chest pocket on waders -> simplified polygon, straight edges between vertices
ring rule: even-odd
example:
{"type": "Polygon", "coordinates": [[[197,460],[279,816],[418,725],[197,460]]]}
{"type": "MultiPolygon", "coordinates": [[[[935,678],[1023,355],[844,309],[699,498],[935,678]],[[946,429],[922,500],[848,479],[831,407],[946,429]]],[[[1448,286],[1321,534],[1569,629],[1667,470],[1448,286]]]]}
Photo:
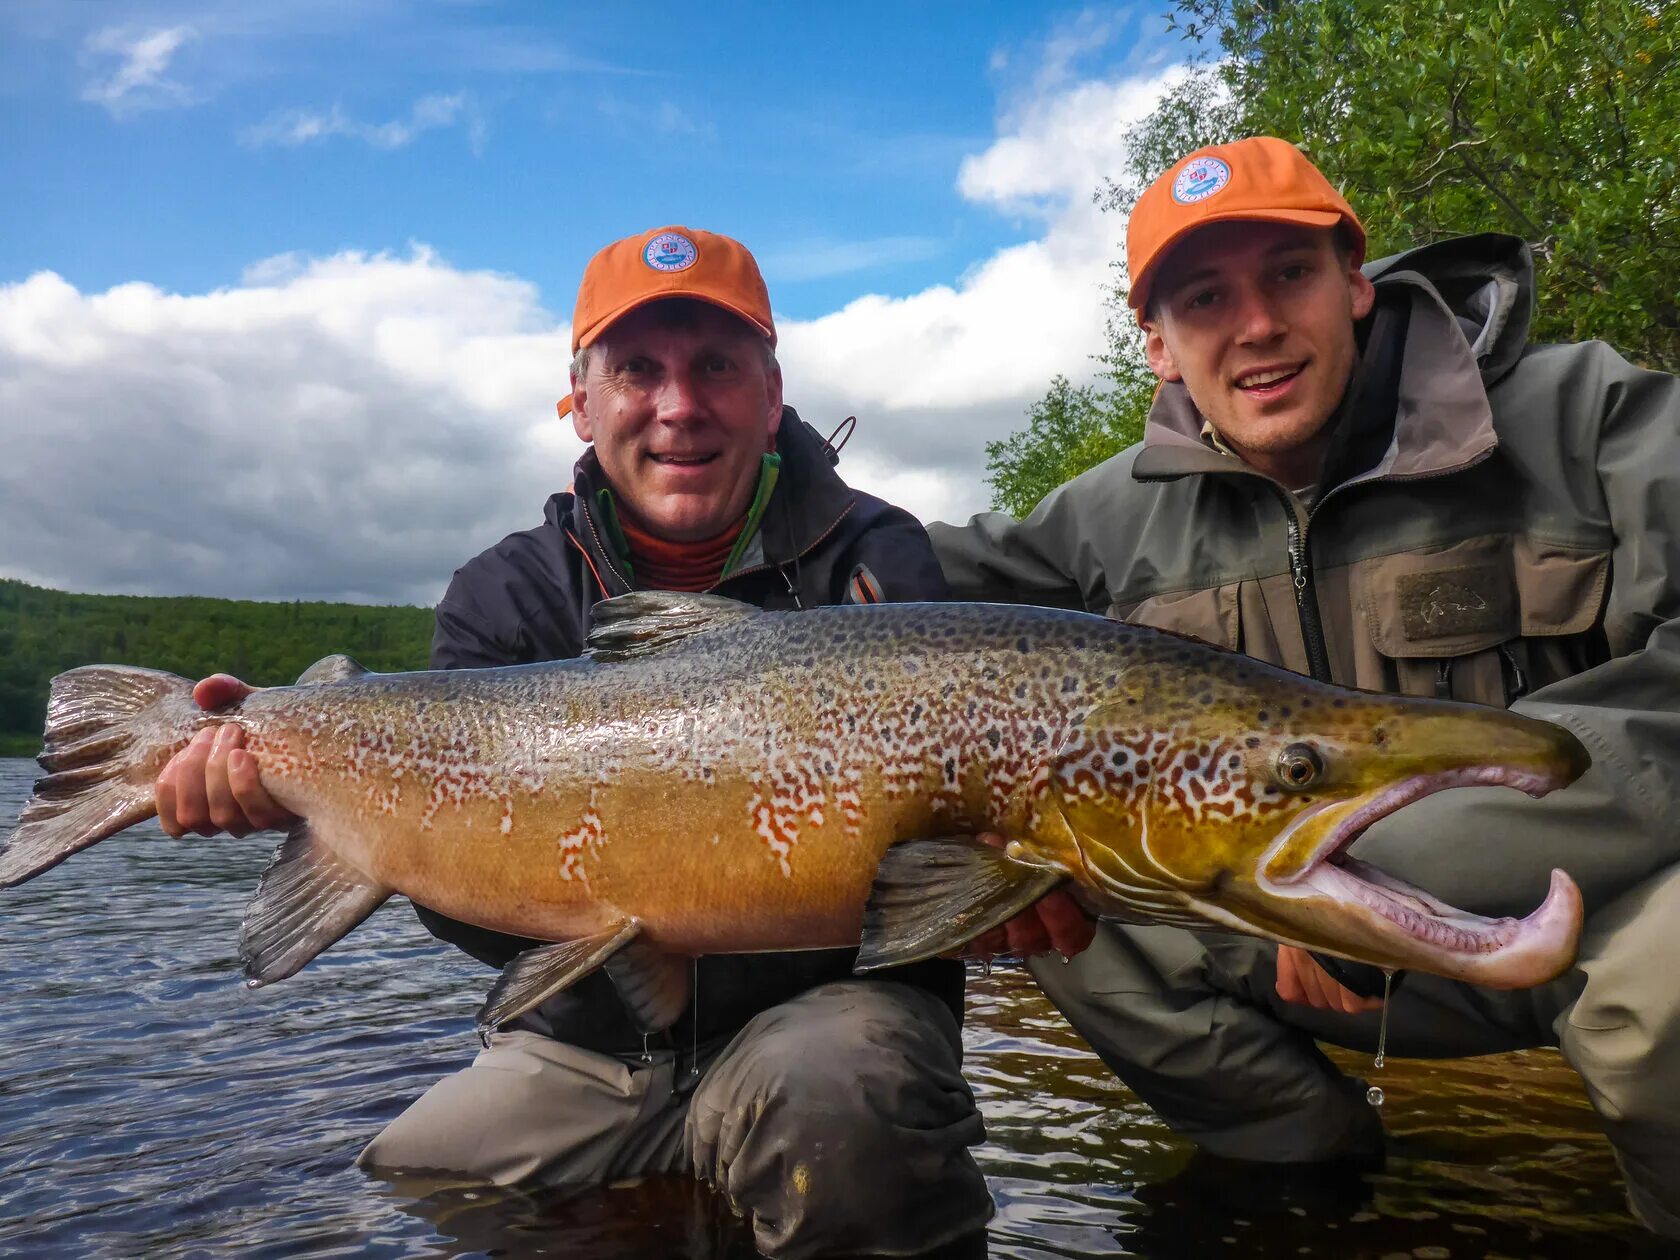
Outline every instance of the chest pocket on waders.
{"type": "Polygon", "coordinates": [[[1597,551],[1557,547],[1510,535],[1492,535],[1434,549],[1379,558],[1359,565],[1356,578],[1360,611],[1385,675],[1382,688],[1403,694],[1455,699],[1504,707],[1540,687],[1590,667],[1606,657],[1598,625],[1609,569],[1609,556],[1597,551]]]}

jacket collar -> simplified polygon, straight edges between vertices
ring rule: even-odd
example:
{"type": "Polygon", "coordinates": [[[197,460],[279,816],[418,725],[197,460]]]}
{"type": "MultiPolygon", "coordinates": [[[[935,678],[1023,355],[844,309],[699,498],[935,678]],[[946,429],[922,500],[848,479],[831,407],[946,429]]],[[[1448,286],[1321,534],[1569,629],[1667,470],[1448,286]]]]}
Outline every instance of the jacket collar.
{"type": "MultiPolygon", "coordinates": [[[[837,453],[791,406],[784,406],[775,447],[782,460],[780,474],[760,522],[759,528],[732,577],[762,568],[790,562],[812,550],[855,505],[855,494],[833,469],[837,453]]],[[[552,523],[563,526],[577,539],[608,595],[620,594],[632,589],[608,541],[595,499],[597,490],[608,484],[593,450],[589,446],[575,465],[569,517],[563,520],[559,495],[551,500],[548,515],[552,523]]]]}
{"type": "MultiPolygon", "coordinates": [[[[1409,309],[1392,440],[1377,464],[1352,480],[1407,479],[1444,475],[1481,461],[1498,445],[1481,370],[1463,328],[1430,282],[1416,272],[1401,270],[1382,273],[1376,281],[1379,302],[1405,303],[1409,309]]],[[[1182,383],[1163,383],[1148,414],[1143,446],[1132,467],[1137,480],[1166,480],[1199,473],[1260,474],[1236,457],[1217,450],[1202,437],[1204,420],[1182,383]]]]}

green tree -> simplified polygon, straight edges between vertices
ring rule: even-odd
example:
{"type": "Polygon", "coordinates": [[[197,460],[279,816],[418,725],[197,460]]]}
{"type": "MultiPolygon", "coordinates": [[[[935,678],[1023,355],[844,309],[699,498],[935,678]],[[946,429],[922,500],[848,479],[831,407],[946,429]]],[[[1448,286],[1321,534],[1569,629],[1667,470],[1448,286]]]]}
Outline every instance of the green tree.
{"type": "Polygon", "coordinates": [[[1058,374],[1044,397],[1029,406],[1026,427],[1005,439],[986,443],[987,477],[994,507],[1021,517],[1029,513],[1046,494],[1068,480],[1140,440],[1156,380],[1142,363],[1141,353],[1116,333],[1111,336],[1122,349],[1106,359],[1105,384],[1074,386],[1058,374]]]}

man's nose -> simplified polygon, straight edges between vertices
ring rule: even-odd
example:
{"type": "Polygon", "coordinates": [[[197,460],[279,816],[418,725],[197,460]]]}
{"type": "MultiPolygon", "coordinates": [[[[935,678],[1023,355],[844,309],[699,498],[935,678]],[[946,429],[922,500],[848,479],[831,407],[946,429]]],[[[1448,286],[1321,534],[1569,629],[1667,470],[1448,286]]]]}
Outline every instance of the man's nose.
{"type": "Polygon", "coordinates": [[[1242,344],[1258,344],[1273,340],[1287,331],[1287,323],[1278,305],[1264,289],[1252,288],[1241,291],[1238,295],[1238,338],[1242,344]]]}
{"type": "Polygon", "coordinates": [[[655,398],[655,414],[657,419],[669,422],[687,419],[697,414],[701,406],[700,395],[695,378],[690,372],[680,370],[666,373],[660,381],[655,398]]]}

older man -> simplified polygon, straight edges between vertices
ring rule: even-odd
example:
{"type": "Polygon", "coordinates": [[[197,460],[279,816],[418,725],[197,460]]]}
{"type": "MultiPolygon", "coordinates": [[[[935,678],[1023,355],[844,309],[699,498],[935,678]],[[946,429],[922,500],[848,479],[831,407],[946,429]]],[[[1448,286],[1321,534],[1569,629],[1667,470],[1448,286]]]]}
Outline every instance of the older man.
{"type": "MultiPolygon", "coordinates": [[[[471,1066],[435,1085],[366,1147],[360,1162],[374,1169],[436,1169],[501,1182],[594,1183],[643,1174],[688,1171],[714,1184],[751,1218],[757,1244],[772,1255],[918,1251],[977,1231],[993,1208],[969,1148],[984,1132],[960,1066],[961,963],[943,960],[853,979],[853,950],[698,958],[695,1000],[674,1027],[650,1043],[631,1024],[607,974],[597,973],[496,1032],[471,1066]]],[[[609,244],[586,267],[572,328],[572,394],[559,405],[587,444],[569,491],[549,498],[543,524],[505,539],[458,570],[438,608],[432,663],[439,668],[500,666],[577,656],[583,649],[593,603],[635,589],[713,591],[768,608],[945,597],[945,586],[923,529],[907,513],[847,487],[832,469],[836,453],[784,403],[769,298],[752,255],[731,238],[672,225],[609,244]]],[[[173,835],[284,824],[236,737],[193,744],[166,769],[158,785],[160,819],[173,835]]],[[[430,931],[496,967],[531,945],[417,909],[430,931]]],[[[1051,907],[1050,920],[1030,915],[1011,927],[1021,948],[1076,947],[1089,938],[1051,907]]],[[[199,702],[214,706],[242,685],[224,677],[200,683],[199,702]]]]}
{"type": "MultiPolygon", "coordinates": [[[[1556,982],[1525,993],[1496,993],[1417,975],[1405,980],[1391,1003],[1390,1053],[1441,1057],[1556,1044],[1583,1078],[1623,1166],[1633,1211],[1655,1232],[1680,1234],[1680,830],[1680,381],[1631,366],[1604,344],[1529,345],[1534,279],[1526,245],[1498,235],[1448,241],[1361,268],[1366,236],[1353,210],[1301,153],[1280,139],[1255,138],[1188,154],[1141,196],[1127,229],[1132,298],[1160,385],[1143,442],[1051,494],[1025,522],[994,515],[930,530],[947,576],[958,595],[1069,604],[1183,632],[1322,678],[1381,690],[1510,706],[1565,725],[1591,750],[1595,766],[1576,786],[1541,801],[1493,789],[1458,790],[1415,803],[1373,827],[1354,852],[1473,911],[1522,914],[1542,899],[1552,867],[1566,868],[1584,887],[1588,916],[1579,964],[1556,982]]],[[[1175,1128],[1218,1155],[1273,1161],[1320,1160],[1378,1148],[1382,1131],[1361,1084],[1344,1077],[1314,1045],[1315,1037],[1370,1050],[1377,1002],[1349,991],[1301,951],[1171,929],[1108,926],[1072,966],[1034,966],[1041,984],[1110,1065],[1175,1128]]]]}

